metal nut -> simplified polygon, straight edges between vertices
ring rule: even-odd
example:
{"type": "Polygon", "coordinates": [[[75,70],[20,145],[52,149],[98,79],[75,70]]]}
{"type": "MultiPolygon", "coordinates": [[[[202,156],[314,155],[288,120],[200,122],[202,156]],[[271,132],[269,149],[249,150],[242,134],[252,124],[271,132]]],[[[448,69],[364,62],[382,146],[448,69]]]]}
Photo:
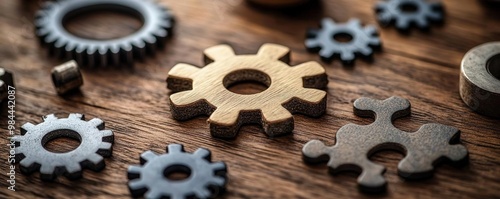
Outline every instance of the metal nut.
{"type": "Polygon", "coordinates": [[[460,85],[460,94],[464,102],[473,110],[484,115],[500,118],[500,42],[489,42],[476,47],[467,52],[463,59],[461,64],[460,85]]]}
{"type": "Polygon", "coordinates": [[[79,87],[83,85],[83,79],[81,74],[77,63],[73,60],[67,62],[53,68],[52,71],[52,79],[57,92],[57,93],[61,95],[66,93],[72,90],[78,89],[79,87]]]}

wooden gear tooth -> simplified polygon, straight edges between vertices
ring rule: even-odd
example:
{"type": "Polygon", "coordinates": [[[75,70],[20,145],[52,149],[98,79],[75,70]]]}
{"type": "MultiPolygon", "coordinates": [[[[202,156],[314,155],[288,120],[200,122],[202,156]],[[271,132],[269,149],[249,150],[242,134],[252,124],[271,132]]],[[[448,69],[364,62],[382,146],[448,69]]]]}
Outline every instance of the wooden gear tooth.
{"type": "Polygon", "coordinates": [[[325,71],[322,66],[315,62],[309,62],[292,67],[287,64],[290,59],[290,50],[286,47],[275,44],[264,44],[255,55],[236,55],[231,47],[224,45],[220,45],[209,48],[204,51],[206,66],[202,68],[197,68],[191,65],[181,64],[176,65],[169,73],[167,80],[168,88],[175,92],[184,91],[170,95],[170,105],[174,119],[183,120],[199,115],[210,115],[208,122],[210,124],[211,134],[216,137],[231,138],[236,136],[240,126],[250,123],[254,123],[262,125],[266,134],[270,136],[280,135],[292,132],[294,123],[292,113],[300,113],[316,117],[322,115],[326,109],[326,92],[316,89],[325,87],[328,81],[325,71]],[[263,92],[247,95],[230,92],[227,88],[235,83],[250,80],[257,81],[268,86],[263,92]]]}

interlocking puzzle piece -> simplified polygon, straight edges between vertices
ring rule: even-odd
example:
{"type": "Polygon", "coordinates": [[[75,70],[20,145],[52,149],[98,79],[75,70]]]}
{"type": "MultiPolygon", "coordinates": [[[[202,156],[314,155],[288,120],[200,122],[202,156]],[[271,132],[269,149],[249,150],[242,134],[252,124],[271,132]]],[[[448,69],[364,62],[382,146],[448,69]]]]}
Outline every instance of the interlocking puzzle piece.
{"type": "Polygon", "coordinates": [[[328,161],[328,165],[331,173],[335,173],[348,170],[362,173],[358,178],[359,187],[365,191],[383,191],[386,186],[386,180],[382,175],[385,171],[385,167],[369,160],[370,155],[381,150],[391,149],[406,153],[405,157],[398,163],[398,174],[402,177],[408,179],[419,179],[431,176],[435,165],[444,160],[450,160],[454,163],[463,162],[468,156],[468,151],[463,145],[453,144],[459,142],[460,131],[456,128],[439,124],[424,124],[417,132],[411,133],[400,130],[393,126],[392,121],[399,118],[410,115],[410,101],[395,96],[382,101],[368,98],[357,99],[354,103],[354,113],[359,116],[375,118],[374,122],[369,125],[348,124],[340,128],[336,135],[336,145],[329,147],[325,146],[321,141],[315,140],[309,141],[302,149],[304,161],[308,163],[319,163],[328,161]]]}
{"type": "Polygon", "coordinates": [[[219,45],[206,49],[204,53],[206,66],[201,68],[186,64],[178,64],[172,68],[167,79],[167,87],[176,93],[170,95],[170,105],[173,118],[177,120],[186,120],[199,115],[210,115],[208,120],[212,136],[223,138],[234,138],[243,124],[253,123],[262,125],[265,132],[269,137],[291,133],[294,127],[293,113],[300,113],[310,116],[321,116],[326,110],[326,92],[318,89],[325,88],[328,82],[324,67],[316,62],[309,62],[291,67],[288,64],[290,60],[290,49],[284,46],[273,44],[264,44],[255,55],[236,55],[231,47],[226,45],[219,45]],[[226,88],[238,82],[250,80],[257,81],[269,87],[260,93],[246,95],[235,93],[226,88]]]}

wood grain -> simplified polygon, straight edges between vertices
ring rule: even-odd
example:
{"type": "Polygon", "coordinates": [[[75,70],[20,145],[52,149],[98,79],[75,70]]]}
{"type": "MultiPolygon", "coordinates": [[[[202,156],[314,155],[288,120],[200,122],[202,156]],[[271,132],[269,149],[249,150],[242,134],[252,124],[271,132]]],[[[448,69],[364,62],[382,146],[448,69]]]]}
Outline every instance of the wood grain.
{"type": "Polygon", "coordinates": [[[238,133],[240,127],[246,124],[257,124],[262,126],[266,134],[271,137],[279,136],[291,133],[294,128],[294,120],[292,114],[296,113],[316,117],[323,115],[326,110],[326,92],[318,89],[324,89],[328,83],[324,68],[318,62],[308,62],[292,67],[288,65],[290,58],[290,49],[284,46],[275,44],[263,44],[255,55],[237,55],[229,45],[219,45],[208,48],[204,52],[205,61],[207,65],[202,68],[182,63],[175,66],[169,71],[167,79],[167,86],[170,90],[179,92],[170,95],[169,101],[172,117],[177,120],[185,120],[202,115],[209,115],[210,132],[214,137],[223,138],[234,138],[238,133]],[[231,85],[251,80],[265,84],[268,88],[262,92],[246,95],[235,93],[227,89],[231,85]]]}
{"type": "MultiPolygon", "coordinates": [[[[38,174],[27,176],[17,173],[16,193],[6,189],[7,166],[5,159],[1,165],[0,198],[128,198],[126,171],[127,165],[139,163],[139,154],[149,149],[161,154],[169,143],[181,143],[191,152],[200,147],[211,148],[214,161],[225,161],[228,165],[229,189],[223,198],[495,198],[500,198],[500,122],[474,113],[461,101],[458,90],[461,58],[469,49],[482,43],[500,39],[500,14],[497,7],[486,6],[475,0],[444,0],[447,14],[444,25],[433,27],[431,32],[412,31],[409,35],[402,35],[393,28],[380,29],[383,51],[375,54],[373,63],[357,61],[355,67],[343,67],[340,62],[322,63],[318,55],[308,53],[303,45],[307,28],[316,27],[322,17],[327,16],[341,22],[355,16],[366,24],[376,24],[372,7],[377,0],[322,0],[294,11],[263,9],[251,6],[240,0],[203,1],[199,0],[162,0],[161,4],[169,6],[175,14],[177,21],[173,36],[164,50],[131,68],[86,69],[82,71],[85,83],[79,93],[63,97],[57,95],[50,78],[50,68],[63,62],[47,56],[47,49],[40,45],[33,32],[32,18],[41,1],[3,1],[0,10],[0,65],[15,73],[17,130],[25,122],[39,123],[41,116],[52,113],[63,116],[73,112],[86,114],[87,118],[100,117],[115,134],[114,156],[106,160],[107,167],[100,173],[85,171],[83,180],[69,181],[63,178],[51,183],[40,182],[38,174]],[[166,88],[165,80],[170,69],[177,63],[186,63],[203,66],[202,50],[220,44],[230,44],[237,54],[254,54],[264,42],[285,45],[291,49],[291,66],[315,60],[324,66],[329,79],[327,90],[327,113],[317,119],[296,114],[293,134],[270,139],[256,126],[244,126],[235,140],[223,140],[211,137],[204,116],[181,122],[172,119],[168,101],[171,91],[166,88]],[[440,123],[460,129],[462,142],[469,150],[469,165],[459,168],[443,165],[437,168],[433,178],[422,181],[405,181],[397,176],[396,167],[403,155],[389,151],[377,153],[370,159],[387,167],[388,192],[376,196],[360,193],[356,187],[356,174],[327,175],[326,166],[307,166],[301,160],[301,148],[308,140],[317,139],[330,146],[334,143],[335,133],[340,127],[349,123],[365,125],[373,121],[355,116],[352,111],[352,102],[360,97],[384,99],[394,95],[409,99],[412,104],[412,116],[395,121],[395,126],[404,131],[413,132],[426,123],[440,123]]],[[[79,34],[105,38],[121,34],[137,27],[137,22],[117,23],[123,17],[101,13],[89,18],[97,23],[77,21],[72,26],[79,34]]],[[[7,133],[2,131],[0,154],[7,159],[7,133]]],[[[2,116],[0,126],[6,130],[7,120],[2,116]]]]}

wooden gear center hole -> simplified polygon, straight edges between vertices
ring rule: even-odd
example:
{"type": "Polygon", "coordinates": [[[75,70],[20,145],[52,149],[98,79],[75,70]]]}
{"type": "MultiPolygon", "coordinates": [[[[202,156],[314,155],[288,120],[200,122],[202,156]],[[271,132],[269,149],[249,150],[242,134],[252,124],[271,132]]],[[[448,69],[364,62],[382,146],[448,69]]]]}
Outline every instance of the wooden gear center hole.
{"type": "Polygon", "coordinates": [[[179,181],[184,180],[190,177],[191,175],[191,170],[189,167],[182,165],[174,165],[170,166],[165,169],[163,174],[165,178],[166,178],[173,181],[179,181]]]}
{"type": "Polygon", "coordinates": [[[232,72],[225,76],[223,80],[223,84],[225,88],[234,93],[245,95],[249,95],[259,93],[267,90],[271,84],[271,78],[266,74],[260,71],[249,69],[241,70],[232,72]]]}
{"type": "Polygon", "coordinates": [[[488,72],[492,75],[497,79],[500,80],[500,54],[496,54],[488,60],[486,65],[488,72]]]}
{"type": "Polygon", "coordinates": [[[47,150],[54,153],[64,153],[72,151],[76,149],[81,143],[81,136],[76,132],[71,130],[65,129],[61,129],[63,130],[58,130],[52,131],[44,136],[42,139],[42,146],[47,150]]]}
{"type": "Polygon", "coordinates": [[[80,10],[76,10],[65,16],[63,23],[64,28],[70,33],[78,37],[96,40],[107,40],[121,38],[132,34],[141,28],[144,24],[144,20],[138,12],[130,8],[113,5],[108,5],[97,8],[93,7],[87,7],[80,10]]]}

